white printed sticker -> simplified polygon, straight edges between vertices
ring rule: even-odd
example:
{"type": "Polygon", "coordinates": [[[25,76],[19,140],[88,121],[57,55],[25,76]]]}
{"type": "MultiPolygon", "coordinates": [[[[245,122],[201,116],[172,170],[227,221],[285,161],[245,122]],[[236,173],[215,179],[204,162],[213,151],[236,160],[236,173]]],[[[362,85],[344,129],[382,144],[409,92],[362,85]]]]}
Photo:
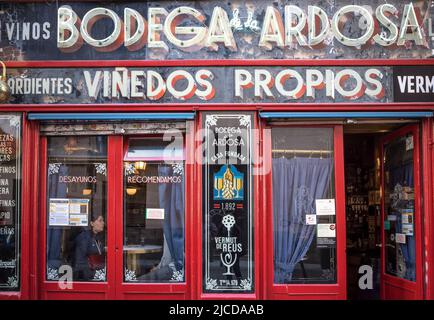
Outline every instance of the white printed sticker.
{"type": "Polygon", "coordinates": [[[401,233],[396,233],[395,235],[395,239],[396,243],[405,244],[406,242],[406,235],[401,233]]]}
{"type": "Polygon", "coordinates": [[[164,209],[154,208],[147,208],[146,211],[146,219],[155,219],[164,220],[164,209]]]}
{"type": "Polygon", "coordinates": [[[333,199],[317,199],[315,200],[316,206],[316,214],[319,215],[335,215],[335,200],[333,199]]]}
{"type": "Polygon", "coordinates": [[[413,136],[410,136],[406,138],[406,151],[412,150],[414,147],[413,136]]]}
{"type": "Polygon", "coordinates": [[[317,237],[328,237],[332,238],[336,237],[336,224],[318,224],[317,227],[317,237]]]}
{"type": "Polygon", "coordinates": [[[307,214],[306,217],[306,225],[316,225],[317,223],[316,215],[314,214],[307,214]]]}

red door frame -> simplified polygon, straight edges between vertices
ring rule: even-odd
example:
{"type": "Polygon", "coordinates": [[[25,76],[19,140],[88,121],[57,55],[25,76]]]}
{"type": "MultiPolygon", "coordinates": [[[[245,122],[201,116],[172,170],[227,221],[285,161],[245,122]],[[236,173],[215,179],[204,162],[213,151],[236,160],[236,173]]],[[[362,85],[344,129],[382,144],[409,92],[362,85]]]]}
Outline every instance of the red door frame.
{"type": "Polygon", "coordinates": [[[107,253],[107,281],[103,283],[86,282],[73,282],[73,289],[61,289],[56,281],[45,281],[46,259],[46,199],[47,146],[47,136],[41,137],[40,152],[40,194],[39,201],[40,205],[39,218],[41,222],[39,226],[39,252],[44,253],[39,255],[39,288],[41,299],[178,299],[191,299],[190,286],[192,282],[193,272],[189,272],[192,268],[192,250],[193,238],[190,234],[192,233],[193,217],[192,207],[194,193],[192,180],[194,168],[193,164],[194,150],[194,122],[187,122],[186,144],[186,163],[185,168],[186,172],[185,243],[186,252],[185,261],[185,283],[179,284],[167,284],[123,283],[123,182],[124,140],[123,136],[117,135],[108,136],[108,149],[107,160],[108,164],[107,177],[107,247],[110,248],[107,253]]]}
{"type": "Polygon", "coordinates": [[[422,235],[423,231],[422,224],[423,219],[422,200],[422,189],[420,172],[421,164],[419,125],[408,125],[389,134],[380,139],[381,178],[381,192],[382,196],[381,203],[381,215],[382,219],[381,223],[382,237],[381,264],[381,279],[380,290],[382,299],[423,299],[423,284],[424,280],[423,273],[423,250],[422,235]],[[384,174],[384,145],[391,141],[409,133],[413,134],[414,149],[413,150],[414,186],[415,201],[414,210],[414,224],[416,263],[416,281],[412,282],[407,280],[386,274],[385,261],[385,235],[384,231],[385,209],[385,204],[384,197],[385,193],[384,174]],[[395,291],[393,295],[389,294],[388,287],[393,287],[395,291]]]}
{"type": "MultiPolygon", "coordinates": [[[[40,159],[39,172],[40,182],[39,211],[38,216],[39,220],[38,245],[39,253],[38,258],[39,298],[51,300],[60,299],[64,300],[77,299],[83,300],[111,299],[115,298],[109,288],[114,286],[114,273],[109,270],[114,270],[113,265],[114,261],[112,251],[107,251],[107,281],[99,283],[85,282],[74,282],[72,289],[61,289],[57,281],[46,281],[46,245],[47,197],[47,136],[40,136],[40,159]]],[[[113,192],[108,181],[107,196],[107,234],[113,230],[114,222],[113,218],[114,210],[113,192]]],[[[107,247],[113,247],[114,241],[114,237],[107,237],[107,247]]],[[[108,161],[108,177],[110,177],[110,173],[113,169],[110,166],[110,161],[108,161]]],[[[110,140],[108,140],[108,154],[110,154],[110,140]]]]}
{"type": "Polygon", "coordinates": [[[193,265],[192,260],[193,239],[192,234],[193,230],[194,214],[193,210],[194,188],[193,181],[194,173],[193,159],[194,161],[194,135],[195,133],[193,121],[187,121],[184,147],[185,153],[185,221],[184,228],[185,240],[185,261],[184,269],[185,283],[125,283],[123,280],[124,271],[123,256],[123,242],[124,240],[123,231],[124,204],[123,206],[124,184],[123,165],[127,136],[113,136],[110,157],[114,158],[113,165],[114,179],[113,188],[116,195],[115,214],[114,218],[115,224],[115,234],[116,240],[115,247],[116,261],[115,272],[116,299],[149,299],[171,300],[178,299],[192,299],[191,294],[191,287],[193,280],[193,265]]]}
{"type": "Polygon", "coordinates": [[[430,300],[434,300],[434,231],[433,198],[433,193],[434,191],[433,184],[434,162],[433,164],[434,154],[434,150],[433,146],[434,134],[433,126],[434,124],[432,119],[427,119],[422,122],[421,142],[422,140],[422,172],[424,173],[423,178],[423,217],[424,235],[423,239],[424,251],[424,273],[425,283],[424,291],[425,295],[424,298],[430,300]]]}
{"type": "MultiPolygon", "coordinates": [[[[345,189],[344,166],[343,131],[343,125],[315,125],[314,122],[310,125],[286,124],[278,127],[298,127],[333,128],[334,152],[334,175],[336,206],[336,221],[337,243],[336,253],[337,259],[337,280],[336,284],[298,284],[278,285],[274,284],[273,250],[273,215],[272,192],[272,170],[264,176],[266,201],[263,202],[264,224],[267,230],[264,230],[263,239],[266,239],[266,256],[265,260],[266,268],[266,299],[279,299],[284,300],[291,299],[298,300],[319,299],[324,300],[335,299],[346,300],[346,225],[345,202],[345,189]]],[[[272,168],[272,153],[271,126],[264,124],[264,135],[263,148],[264,160],[268,163],[267,167],[272,168]]]]}

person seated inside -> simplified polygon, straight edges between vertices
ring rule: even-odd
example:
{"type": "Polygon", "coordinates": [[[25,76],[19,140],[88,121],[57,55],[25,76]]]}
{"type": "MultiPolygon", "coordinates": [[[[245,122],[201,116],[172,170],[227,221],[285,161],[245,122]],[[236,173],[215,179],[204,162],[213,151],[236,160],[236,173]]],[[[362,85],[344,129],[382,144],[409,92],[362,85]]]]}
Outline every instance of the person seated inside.
{"type": "Polygon", "coordinates": [[[76,238],[75,242],[74,277],[75,281],[89,281],[94,279],[95,273],[98,270],[105,269],[105,250],[102,239],[105,224],[103,216],[100,214],[92,216],[90,224],[91,228],[83,230],[76,238]]]}

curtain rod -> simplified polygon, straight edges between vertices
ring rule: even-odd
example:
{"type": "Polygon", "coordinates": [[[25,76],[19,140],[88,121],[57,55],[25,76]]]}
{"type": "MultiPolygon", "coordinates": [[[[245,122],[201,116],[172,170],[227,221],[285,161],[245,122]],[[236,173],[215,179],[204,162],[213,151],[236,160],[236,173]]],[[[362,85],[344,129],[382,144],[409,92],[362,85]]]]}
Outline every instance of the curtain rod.
{"type": "Polygon", "coordinates": [[[322,153],[328,154],[333,153],[333,151],[327,150],[311,150],[289,149],[273,149],[272,152],[275,153],[299,153],[318,154],[324,154],[322,153]]]}

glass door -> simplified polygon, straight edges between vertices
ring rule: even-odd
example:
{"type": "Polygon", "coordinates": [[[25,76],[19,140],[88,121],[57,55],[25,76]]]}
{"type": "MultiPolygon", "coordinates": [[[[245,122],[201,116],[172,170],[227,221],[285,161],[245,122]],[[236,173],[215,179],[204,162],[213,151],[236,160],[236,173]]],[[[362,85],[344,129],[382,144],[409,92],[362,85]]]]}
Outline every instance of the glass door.
{"type": "Polygon", "coordinates": [[[422,255],[421,232],[421,201],[419,167],[419,135],[417,126],[407,126],[385,137],[382,141],[382,192],[383,196],[382,205],[383,228],[382,245],[383,250],[382,255],[383,263],[381,289],[383,299],[419,299],[423,298],[422,287],[422,255]]]}
{"type": "Polygon", "coordinates": [[[49,299],[108,299],[113,298],[113,292],[110,292],[108,284],[113,281],[113,246],[112,235],[114,231],[111,217],[112,205],[110,201],[109,176],[112,172],[109,168],[108,136],[50,136],[41,138],[41,178],[43,187],[41,189],[41,241],[42,251],[46,254],[41,254],[41,288],[42,298],[49,299]]]}
{"type": "Polygon", "coordinates": [[[186,172],[192,172],[193,165],[187,165],[186,136],[191,137],[185,131],[173,130],[174,134],[160,134],[133,136],[110,135],[42,136],[41,141],[41,173],[41,208],[40,245],[42,254],[40,259],[41,271],[40,277],[41,299],[186,299],[190,297],[189,281],[191,266],[190,249],[192,239],[186,236],[193,222],[191,211],[191,185],[186,182],[186,172]]]}
{"type": "Polygon", "coordinates": [[[117,288],[117,297],[121,299],[183,299],[189,297],[186,272],[186,226],[186,170],[185,135],[181,134],[168,139],[162,135],[150,135],[122,137],[118,142],[122,148],[121,156],[116,160],[121,162],[117,168],[121,170],[122,176],[117,185],[117,190],[120,190],[118,206],[120,214],[116,217],[117,223],[117,247],[116,254],[117,274],[116,282],[117,288]]]}
{"type": "Polygon", "coordinates": [[[123,244],[124,282],[159,283],[184,283],[184,275],[185,238],[184,234],[185,216],[185,190],[183,145],[172,147],[168,150],[168,142],[163,141],[161,136],[152,137],[129,138],[126,143],[126,151],[124,157],[124,217],[123,224],[124,240],[123,244]]]}

